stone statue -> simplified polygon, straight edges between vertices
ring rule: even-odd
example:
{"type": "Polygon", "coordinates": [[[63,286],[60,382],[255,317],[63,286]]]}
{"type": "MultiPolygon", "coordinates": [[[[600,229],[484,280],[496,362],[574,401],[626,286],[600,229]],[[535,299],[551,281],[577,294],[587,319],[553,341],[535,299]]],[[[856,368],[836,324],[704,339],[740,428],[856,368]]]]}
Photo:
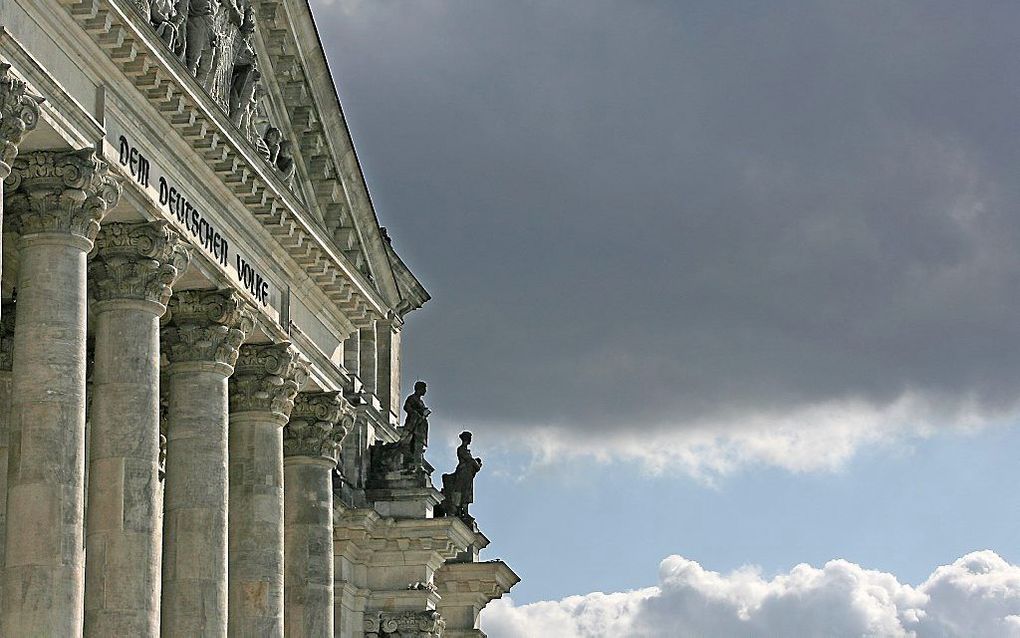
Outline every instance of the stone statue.
{"type": "Polygon", "coordinates": [[[406,414],[405,420],[399,443],[405,456],[405,463],[411,464],[418,463],[423,459],[424,451],[428,444],[428,417],[431,413],[422,400],[427,391],[427,384],[423,381],[417,381],[414,386],[414,392],[405,400],[403,408],[406,414]]]}
{"type": "Polygon", "coordinates": [[[184,39],[185,43],[184,60],[185,65],[191,75],[198,78],[200,67],[208,67],[212,60],[217,40],[215,28],[215,15],[219,0],[179,0],[177,7],[179,28],[184,25],[184,39]]]}
{"type": "Polygon", "coordinates": [[[296,166],[291,152],[292,142],[289,140],[283,140],[280,145],[276,161],[276,165],[277,173],[285,185],[289,188],[296,171],[296,166]]]}
{"type": "Polygon", "coordinates": [[[453,473],[442,475],[444,501],[442,505],[443,515],[459,517],[470,525],[474,522],[468,511],[469,506],[473,501],[473,486],[475,477],[482,467],[482,462],[480,458],[472,457],[469,445],[472,439],[472,435],[470,431],[465,431],[460,434],[461,444],[457,449],[458,465],[453,473]]]}
{"type": "Polygon", "coordinates": [[[249,119],[255,104],[256,85],[260,80],[262,75],[257,64],[257,56],[252,40],[255,29],[255,18],[253,9],[250,5],[245,8],[242,21],[239,26],[240,42],[234,59],[228,101],[229,115],[235,126],[247,133],[249,119]]]}
{"type": "Polygon", "coordinates": [[[178,26],[175,21],[177,17],[177,11],[172,0],[153,0],[149,11],[150,22],[157,34],[170,50],[176,52],[178,45],[177,38],[178,26]]]}
{"type": "Polygon", "coordinates": [[[282,134],[279,128],[270,125],[266,130],[262,138],[268,153],[265,157],[268,162],[275,166],[277,161],[282,139],[282,134]]]}

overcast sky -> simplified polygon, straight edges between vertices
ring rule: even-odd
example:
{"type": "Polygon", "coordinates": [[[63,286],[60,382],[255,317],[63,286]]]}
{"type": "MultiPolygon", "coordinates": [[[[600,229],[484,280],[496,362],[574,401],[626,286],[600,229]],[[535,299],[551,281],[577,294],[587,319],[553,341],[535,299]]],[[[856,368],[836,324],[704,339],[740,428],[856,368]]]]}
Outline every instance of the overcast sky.
{"type": "MultiPolygon", "coordinates": [[[[617,481],[636,485],[651,479],[671,506],[684,494],[777,502],[825,489],[832,474],[873,491],[856,518],[878,527],[883,490],[858,471],[913,477],[923,468],[942,477],[926,488],[943,495],[955,472],[975,471],[943,452],[1003,437],[1014,444],[1020,389],[1020,180],[1020,37],[1020,5],[1011,2],[905,1],[763,2],[607,0],[312,0],[316,16],[381,223],[435,299],[407,319],[404,384],[425,377],[441,437],[469,426],[493,463],[486,466],[489,493],[512,498],[513,489],[555,500],[569,518],[580,475],[611,471],[617,481]],[[784,482],[784,495],[761,491],[772,480],[784,482]],[[756,480],[776,470],[791,478],[756,480]]],[[[993,486],[958,499],[996,511],[906,565],[912,588],[970,551],[990,550],[1017,561],[1018,500],[993,486]],[[1011,537],[1012,546],[971,545],[1011,537]]],[[[708,571],[762,563],[786,574],[798,561],[788,549],[737,558],[715,550],[708,571]]],[[[636,586],[633,571],[589,588],[527,590],[549,596],[636,586]]],[[[644,585],[655,586],[655,562],[686,549],[663,541],[640,570],[644,585]]],[[[485,530],[496,540],[512,519],[494,512],[485,530]]],[[[804,532],[836,540],[840,531],[820,523],[804,532]]],[[[849,550],[832,542],[815,568],[849,550]]],[[[934,626],[901,621],[902,629],[932,636],[934,626]]],[[[1020,576],[1013,575],[1013,608],[1020,616],[1020,576]]],[[[527,564],[528,543],[507,544],[527,564]]],[[[430,455],[439,466],[448,453],[435,443],[430,455]]],[[[906,518],[891,535],[912,533],[906,518]]],[[[741,526],[739,512],[719,525],[741,526]]],[[[660,595],[676,581],[662,577],[660,595]]]]}

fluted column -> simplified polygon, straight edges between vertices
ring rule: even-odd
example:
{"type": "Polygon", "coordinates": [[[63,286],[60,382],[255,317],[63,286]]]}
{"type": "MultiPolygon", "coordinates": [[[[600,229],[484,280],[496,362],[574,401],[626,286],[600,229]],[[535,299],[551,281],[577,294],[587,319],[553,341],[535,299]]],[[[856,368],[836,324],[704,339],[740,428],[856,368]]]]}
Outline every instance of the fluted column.
{"type": "Polygon", "coordinates": [[[97,238],[95,256],[88,266],[94,323],[95,359],[92,384],[86,553],[85,636],[159,636],[160,569],[162,532],[159,511],[159,318],[165,312],[173,284],[188,266],[189,254],[179,234],[163,221],[148,223],[116,223],[104,225],[97,238]]]}
{"type": "Polygon", "coordinates": [[[177,637],[225,636],[227,631],[227,575],[228,457],[227,420],[228,410],[227,379],[233,370],[241,343],[254,327],[253,315],[237,292],[228,291],[185,291],[172,296],[169,306],[170,319],[163,333],[163,350],[168,360],[167,456],[165,474],[161,635],[177,637]]]}
{"type": "Polygon", "coordinates": [[[0,63],[0,223],[3,219],[4,209],[4,182],[11,172],[12,164],[19,151],[19,147],[25,135],[36,127],[39,119],[39,105],[45,100],[30,93],[25,83],[10,74],[10,65],[0,63]]]}
{"type": "Polygon", "coordinates": [[[68,152],[38,152],[18,155],[7,181],[8,221],[21,234],[12,374],[4,599],[0,636],[77,636],[83,632],[84,582],[84,544],[83,540],[86,298],[86,258],[106,211],[119,199],[120,185],[110,177],[107,166],[89,150],[68,152]]]}
{"type": "MultiPolygon", "coordinates": [[[[5,563],[4,557],[5,551],[8,459],[11,374],[13,347],[14,312],[13,303],[4,301],[2,317],[0,321],[0,575],[5,563]]],[[[0,576],[0,601],[3,601],[3,580],[0,576]]]]}
{"type": "Polygon", "coordinates": [[[347,431],[350,407],[339,392],[298,393],[289,423],[284,430],[285,542],[285,610],[286,636],[309,638],[332,638],[334,625],[332,516],[333,502],[331,473],[335,467],[338,449],[347,431]]]}
{"type": "Polygon", "coordinates": [[[282,430],[289,418],[295,396],[307,376],[307,369],[290,343],[243,345],[229,384],[229,630],[229,636],[283,637],[284,544],[283,445],[282,430]]]}

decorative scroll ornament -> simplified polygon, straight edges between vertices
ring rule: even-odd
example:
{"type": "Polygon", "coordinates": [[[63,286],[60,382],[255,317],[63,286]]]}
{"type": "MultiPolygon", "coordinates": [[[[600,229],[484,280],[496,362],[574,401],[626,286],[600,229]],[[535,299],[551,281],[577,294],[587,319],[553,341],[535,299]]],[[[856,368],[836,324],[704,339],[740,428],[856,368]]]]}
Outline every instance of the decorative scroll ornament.
{"type": "Polygon", "coordinates": [[[445,627],[445,622],[437,610],[428,611],[378,612],[371,613],[366,611],[364,618],[364,632],[365,638],[441,638],[445,627]]]}
{"type": "Polygon", "coordinates": [[[4,301],[0,310],[0,371],[11,371],[13,360],[13,347],[15,316],[15,306],[14,302],[8,301],[4,301]]]}
{"type": "Polygon", "coordinates": [[[30,93],[25,82],[13,76],[10,72],[11,65],[0,63],[0,161],[9,167],[17,155],[19,146],[27,132],[36,128],[39,117],[39,106],[45,99],[30,93]]]}
{"type": "Polygon", "coordinates": [[[97,157],[92,148],[72,151],[38,151],[19,155],[12,164],[12,171],[5,181],[12,228],[22,235],[50,232],[69,233],[93,240],[98,232],[102,218],[119,200],[121,192],[120,180],[110,173],[108,165],[97,157]]]}
{"type": "Polygon", "coordinates": [[[179,234],[165,221],[144,223],[115,223],[105,224],[96,238],[94,256],[89,265],[90,293],[94,301],[129,299],[148,300],[165,306],[170,298],[172,285],[187,267],[190,261],[190,252],[179,234]]]}
{"type": "Polygon", "coordinates": [[[277,344],[248,344],[241,346],[239,356],[229,385],[229,404],[231,413],[251,411],[271,412],[285,422],[291,413],[298,390],[308,377],[307,365],[289,342],[277,344]]]}
{"type": "Polygon", "coordinates": [[[254,315],[239,293],[228,290],[210,291],[182,291],[172,296],[168,306],[169,319],[163,330],[164,348],[170,363],[189,362],[212,362],[233,366],[237,359],[239,349],[245,338],[254,329],[254,315]]]}
{"type": "Polygon", "coordinates": [[[341,392],[298,392],[288,425],[284,430],[284,456],[322,457],[336,460],[338,450],[353,421],[353,411],[350,405],[343,397],[341,392]]]}

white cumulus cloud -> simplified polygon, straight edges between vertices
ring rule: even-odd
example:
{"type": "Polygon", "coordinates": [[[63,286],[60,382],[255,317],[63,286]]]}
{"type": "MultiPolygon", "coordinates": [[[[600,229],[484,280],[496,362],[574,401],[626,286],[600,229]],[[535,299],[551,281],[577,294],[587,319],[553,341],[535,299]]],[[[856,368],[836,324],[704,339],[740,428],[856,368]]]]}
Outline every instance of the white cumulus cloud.
{"type": "Polygon", "coordinates": [[[951,564],[940,567],[919,587],[901,583],[891,574],[867,569],[845,560],[831,560],[819,569],[803,563],[768,580],[756,568],[746,567],[725,575],[704,569],[698,562],[674,555],[661,562],[657,587],[611,594],[598,593],[518,606],[509,598],[493,602],[484,612],[482,626],[490,638],[561,638],[749,636],[848,637],[870,636],[924,638],[1020,638],[1020,566],[1010,564],[991,550],[969,553],[951,564]]]}

